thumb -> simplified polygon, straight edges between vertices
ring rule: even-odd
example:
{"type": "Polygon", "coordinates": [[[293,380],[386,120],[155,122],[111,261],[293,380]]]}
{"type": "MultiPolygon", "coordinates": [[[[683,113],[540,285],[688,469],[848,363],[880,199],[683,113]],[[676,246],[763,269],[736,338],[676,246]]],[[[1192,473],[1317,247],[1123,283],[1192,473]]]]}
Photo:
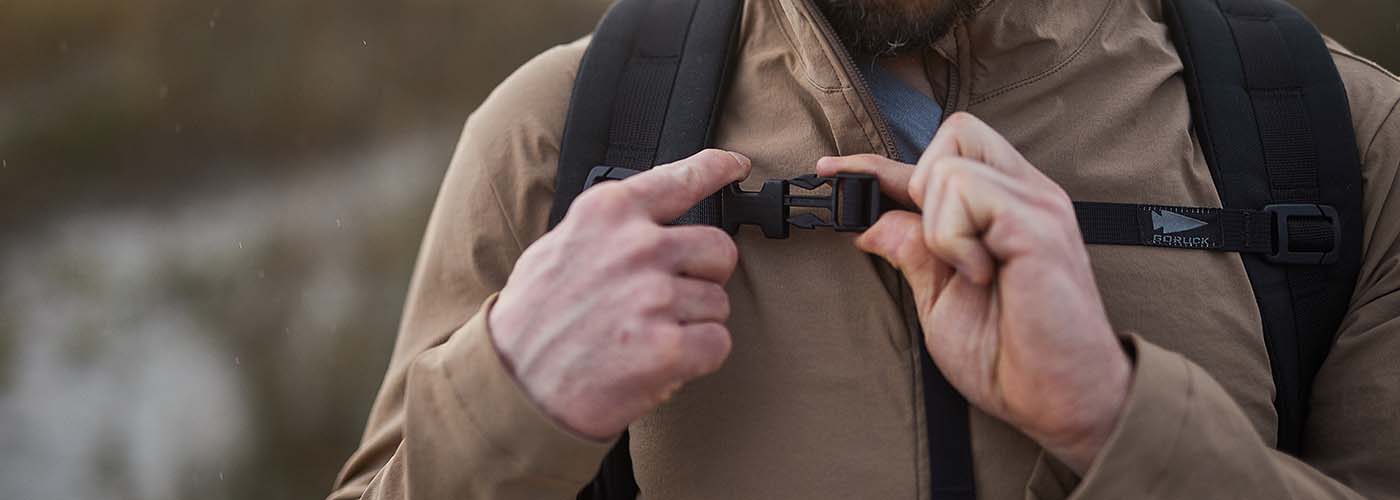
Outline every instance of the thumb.
{"type": "Polygon", "coordinates": [[[891,211],[882,216],[879,221],[856,240],[857,247],[864,251],[880,256],[900,271],[910,285],[921,310],[942,292],[952,274],[951,268],[936,257],[923,242],[922,219],[918,214],[905,211],[891,211]]]}
{"type": "Polygon", "coordinates": [[[922,224],[920,215],[907,211],[897,210],[885,214],[856,240],[857,247],[863,251],[880,256],[902,271],[906,271],[920,263],[919,260],[930,258],[922,243],[922,224]]]}
{"type": "Polygon", "coordinates": [[[913,166],[891,160],[882,156],[870,154],[834,157],[822,157],[817,163],[816,173],[820,176],[829,177],[842,173],[870,174],[877,177],[882,192],[900,206],[915,207],[916,205],[911,197],[909,187],[910,179],[916,170],[913,166]]]}

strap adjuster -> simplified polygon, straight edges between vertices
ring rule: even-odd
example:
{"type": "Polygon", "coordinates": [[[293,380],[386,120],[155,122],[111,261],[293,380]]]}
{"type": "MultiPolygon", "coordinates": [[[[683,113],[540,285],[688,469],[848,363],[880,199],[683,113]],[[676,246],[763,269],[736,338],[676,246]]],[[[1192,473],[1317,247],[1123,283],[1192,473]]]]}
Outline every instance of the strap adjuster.
{"type": "Polygon", "coordinates": [[[1335,263],[1338,257],[1341,246],[1341,226],[1339,217],[1335,208],[1327,205],[1307,204],[1276,204],[1265,206],[1262,210],[1273,217],[1274,239],[1274,247],[1272,253],[1264,255],[1265,260],[1276,264],[1295,265],[1323,265],[1335,263]],[[1330,227],[1332,244],[1329,251],[1296,251],[1290,235],[1291,224],[1300,218],[1325,219],[1330,227]]]}
{"type": "MultiPolygon", "coordinates": [[[[740,225],[757,225],[768,239],[787,239],[790,234],[790,225],[805,229],[830,227],[839,232],[861,232],[873,226],[883,212],[882,198],[877,177],[864,174],[839,174],[833,177],[818,177],[814,173],[789,179],[766,180],[758,191],[744,191],[735,184],[724,188],[720,193],[721,201],[719,226],[731,234],[736,234],[740,225]],[[794,187],[807,191],[814,191],[830,185],[830,192],[824,195],[798,195],[793,193],[794,187]],[[811,211],[792,215],[793,208],[826,210],[827,219],[811,211]]],[[[641,172],[637,170],[621,167],[597,166],[591,170],[583,185],[585,190],[599,183],[625,179],[641,172]]]]}
{"type": "Polygon", "coordinates": [[[638,170],[620,167],[602,166],[597,166],[590,170],[583,186],[582,190],[586,190],[601,182],[623,180],[641,172],[638,170]]]}

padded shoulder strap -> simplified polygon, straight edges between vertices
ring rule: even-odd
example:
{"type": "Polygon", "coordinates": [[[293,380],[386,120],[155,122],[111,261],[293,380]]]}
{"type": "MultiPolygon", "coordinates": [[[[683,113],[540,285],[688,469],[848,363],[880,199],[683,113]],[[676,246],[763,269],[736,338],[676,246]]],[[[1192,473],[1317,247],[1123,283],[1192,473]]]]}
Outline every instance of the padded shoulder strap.
{"type": "MultiPolygon", "coordinates": [[[[1240,254],[1258,302],[1274,378],[1279,429],[1278,448],[1296,455],[1300,452],[1313,379],[1328,353],[1355,287],[1361,254],[1361,169],[1347,95],[1330,53],[1315,27],[1298,11],[1281,0],[1163,0],[1167,19],[1185,68],[1185,76],[1192,106],[1194,127],[1225,208],[1255,210],[1269,205],[1326,206],[1335,209],[1340,226],[1336,262],[1329,265],[1289,265],[1269,262],[1257,254],[1240,254]]],[[[1283,229],[1289,233],[1309,231],[1306,221],[1283,229]]]]}
{"type": "MultiPolygon", "coordinates": [[[[620,0],[609,10],[596,30],[577,75],[564,131],[549,227],[561,221],[573,201],[583,190],[593,167],[604,165],[640,170],[688,157],[712,145],[712,137],[737,45],[743,0],[620,0]]],[[[577,495],[580,500],[634,500],[638,494],[628,447],[626,432],[602,464],[593,482],[577,495]]],[[[677,223],[720,225],[718,194],[696,206],[677,223]]]]}
{"type": "MultiPolygon", "coordinates": [[[[554,203],[551,212],[551,227],[562,219],[571,203],[583,189],[592,168],[603,165],[640,170],[682,159],[709,147],[733,59],[739,31],[742,0],[620,0],[609,10],[596,30],[576,78],[561,147],[554,203]]],[[[678,222],[720,225],[718,197],[702,202],[678,222]]]]}

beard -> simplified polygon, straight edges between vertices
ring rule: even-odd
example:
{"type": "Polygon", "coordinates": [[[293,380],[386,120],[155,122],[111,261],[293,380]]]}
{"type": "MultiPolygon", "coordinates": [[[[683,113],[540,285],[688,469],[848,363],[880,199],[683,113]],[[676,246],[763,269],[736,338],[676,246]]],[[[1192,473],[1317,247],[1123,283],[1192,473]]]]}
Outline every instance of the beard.
{"type": "Polygon", "coordinates": [[[818,5],[846,46],[854,52],[875,55],[893,55],[925,49],[951,31],[956,25],[972,15],[983,2],[979,0],[816,0],[818,5]]]}

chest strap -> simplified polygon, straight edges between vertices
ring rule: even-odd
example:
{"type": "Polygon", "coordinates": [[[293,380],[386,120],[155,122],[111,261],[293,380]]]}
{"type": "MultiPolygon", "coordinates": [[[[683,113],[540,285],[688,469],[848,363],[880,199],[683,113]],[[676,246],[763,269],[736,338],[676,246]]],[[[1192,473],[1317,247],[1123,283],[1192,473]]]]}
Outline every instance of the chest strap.
{"type": "MultiPolygon", "coordinates": [[[[1324,265],[1336,262],[1341,244],[1340,218],[1332,206],[1301,203],[1272,204],[1257,210],[1091,202],[1073,203],[1080,229],[1086,244],[1129,245],[1255,254],[1272,263],[1295,265],[1324,265]]],[[[792,225],[805,230],[828,227],[840,232],[860,232],[869,228],[893,205],[882,198],[877,178],[862,174],[843,174],[833,177],[801,176],[790,179],[766,180],[759,191],[745,191],[733,185],[716,194],[720,202],[713,220],[705,222],[736,234],[742,225],[757,225],[768,239],[787,239],[792,225]],[[796,194],[795,189],[811,192],[824,191],[820,194],[796,194]],[[793,209],[807,209],[795,214],[793,209]]],[[[600,166],[591,170],[584,189],[598,183],[624,179],[640,171],[629,168],[600,166]]]]}

